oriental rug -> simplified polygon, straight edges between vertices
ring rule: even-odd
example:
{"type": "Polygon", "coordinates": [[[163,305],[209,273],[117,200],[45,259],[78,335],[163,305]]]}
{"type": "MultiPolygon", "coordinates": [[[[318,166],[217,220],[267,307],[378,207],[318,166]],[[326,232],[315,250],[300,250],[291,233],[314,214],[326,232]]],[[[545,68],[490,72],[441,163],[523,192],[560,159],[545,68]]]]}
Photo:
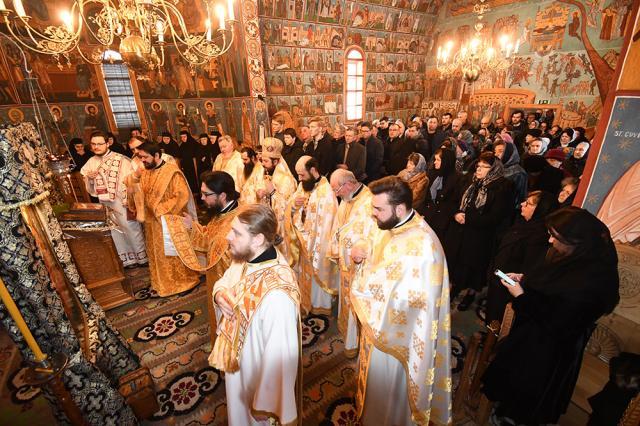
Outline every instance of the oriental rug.
{"type": "MultiPolygon", "coordinates": [[[[206,286],[202,284],[187,292],[166,298],[159,298],[149,286],[148,270],[144,268],[127,269],[127,276],[134,289],[136,301],[107,312],[112,324],[125,338],[140,358],[141,364],[149,368],[155,380],[159,409],[152,418],[142,423],[148,425],[227,425],[224,380],[218,371],[208,366],[207,359],[210,349],[206,301],[206,286]]],[[[344,343],[337,330],[335,316],[311,315],[303,320],[303,425],[356,425],[354,399],[357,364],[344,355],[344,343]]],[[[9,343],[0,339],[0,373],[7,372],[7,385],[0,394],[0,424],[55,424],[50,410],[39,389],[27,388],[20,380],[24,370],[18,354],[10,355],[9,343]]],[[[466,350],[467,337],[480,328],[479,315],[483,314],[479,307],[477,314],[475,308],[465,312],[452,311],[452,360],[454,373],[460,371],[466,350]]]]}

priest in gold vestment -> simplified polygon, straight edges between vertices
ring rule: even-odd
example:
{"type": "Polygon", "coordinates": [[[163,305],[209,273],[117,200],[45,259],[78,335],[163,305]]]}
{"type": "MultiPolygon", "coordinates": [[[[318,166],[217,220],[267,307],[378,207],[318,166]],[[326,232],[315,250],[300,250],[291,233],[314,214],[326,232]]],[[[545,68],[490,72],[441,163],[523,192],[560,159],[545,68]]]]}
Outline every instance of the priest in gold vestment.
{"type": "Polygon", "coordinates": [[[235,184],[230,175],[225,172],[218,172],[206,171],[200,176],[201,186],[201,197],[212,217],[208,224],[204,226],[194,221],[189,214],[178,216],[166,215],[169,231],[179,257],[189,269],[199,272],[206,272],[211,344],[214,345],[217,325],[212,295],[214,283],[220,279],[231,263],[231,258],[226,237],[231,229],[231,223],[238,211],[238,199],[239,195],[235,190],[235,184]]]}
{"type": "Polygon", "coordinates": [[[258,161],[256,152],[251,148],[247,147],[243,147],[241,151],[241,158],[244,166],[243,175],[243,182],[239,200],[240,204],[253,204],[258,202],[256,192],[260,183],[262,182],[264,174],[264,169],[260,161],[258,161]]]}
{"type": "Polygon", "coordinates": [[[240,152],[236,151],[234,143],[230,136],[224,135],[219,138],[218,142],[221,153],[216,158],[213,165],[213,171],[223,171],[228,173],[234,179],[236,191],[240,193],[244,182],[244,177],[243,173],[244,167],[240,152]]]}
{"type": "Polygon", "coordinates": [[[186,179],[180,170],[176,165],[167,163],[161,159],[162,152],[156,144],[150,143],[144,143],[138,149],[138,155],[144,166],[144,170],[139,170],[133,174],[132,184],[139,184],[140,188],[144,195],[144,222],[146,246],[149,259],[149,267],[152,287],[161,298],[186,291],[196,286],[199,282],[199,274],[187,268],[171,249],[170,239],[165,219],[165,227],[162,219],[167,215],[177,215],[181,216],[185,213],[193,214],[193,219],[197,221],[195,214],[195,206],[189,206],[192,196],[186,179]]]}
{"type": "Polygon", "coordinates": [[[301,302],[304,312],[312,311],[327,314],[331,313],[333,296],[337,295],[339,281],[337,265],[330,261],[331,232],[338,205],[334,192],[326,178],[320,175],[318,161],[310,156],[302,156],[298,161],[295,168],[299,178],[300,182],[296,191],[290,198],[285,219],[285,233],[288,238],[296,238],[300,253],[297,267],[302,298],[301,302]]]}
{"type": "Polygon", "coordinates": [[[369,189],[363,184],[359,182],[351,171],[338,169],[331,174],[330,184],[335,194],[342,199],[333,224],[330,256],[338,264],[340,275],[339,308],[338,313],[338,328],[343,336],[345,343],[345,351],[348,357],[353,357],[357,356],[358,338],[358,324],[350,304],[350,290],[355,268],[351,258],[351,250],[354,245],[359,244],[370,245],[374,234],[377,229],[376,223],[372,217],[371,203],[372,195],[369,189]]]}
{"type": "Polygon", "coordinates": [[[239,212],[232,222],[232,228],[227,237],[233,262],[223,276],[215,285],[213,294],[219,323],[217,338],[209,359],[210,366],[225,372],[225,381],[228,423],[232,426],[267,425],[274,424],[289,425],[301,422],[301,365],[300,294],[294,272],[274,246],[278,239],[276,218],[272,210],[264,205],[254,204],[241,207],[239,212]]]}
{"type": "Polygon", "coordinates": [[[451,407],[450,328],[449,287],[447,267],[443,250],[437,237],[419,214],[412,210],[412,193],[410,187],[398,177],[390,176],[371,183],[373,215],[381,232],[377,232],[370,250],[358,245],[352,249],[352,257],[355,263],[361,263],[352,284],[351,303],[361,325],[362,337],[359,360],[358,386],[356,397],[358,414],[363,425],[448,425],[452,423],[451,407]]]}
{"type": "Polygon", "coordinates": [[[268,137],[262,141],[262,155],[261,159],[262,169],[262,174],[254,174],[243,186],[243,196],[242,200],[246,203],[259,203],[268,205],[273,209],[278,221],[278,234],[285,240],[277,247],[292,266],[297,262],[299,249],[295,243],[295,239],[289,238],[284,229],[285,217],[287,210],[287,204],[291,196],[296,190],[297,183],[288,166],[282,157],[283,142],[276,138],[268,137]]]}

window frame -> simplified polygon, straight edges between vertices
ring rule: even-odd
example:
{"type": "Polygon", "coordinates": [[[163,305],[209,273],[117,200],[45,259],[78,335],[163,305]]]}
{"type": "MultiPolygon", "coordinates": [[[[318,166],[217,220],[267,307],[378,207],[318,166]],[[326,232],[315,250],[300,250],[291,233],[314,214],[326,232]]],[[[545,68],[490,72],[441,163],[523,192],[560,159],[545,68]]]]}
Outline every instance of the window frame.
{"type": "Polygon", "coordinates": [[[352,45],[345,48],[344,59],[344,77],[343,106],[345,121],[345,123],[355,123],[365,119],[366,107],[366,72],[367,74],[366,65],[366,58],[364,50],[357,45],[352,45]],[[360,90],[349,90],[348,83],[350,75],[349,72],[349,65],[350,61],[355,61],[353,62],[362,61],[362,74],[361,76],[356,73],[350,77],[361,78],[362,82],[361,99],[361,103],[360,118],[348,119],[349,115],[348,94],[354,92],[357,94],[360,90]],[[360,55],[362,59],[358,60],[350,59],[349,55],[353,51],[357,51],[360,55]]]}
{"type": "Polygon", "coordinates": [[[109,120],[113,127],[118,132],[125,129],[130,129],[136,127],[146,127],[144,121],[141,106],[137,93],[137,88],[134,82],[135,77],[126,63],[122,60],[118,58],[118,52],[114,52],[117,56],[110,59],[105,56],[110,52],[107,51],[99,68],[105,96],[109,102],[105,102],[105,106],[108,106],[109,120]],[[128,86],[130,90],[130,94],[122,95],[113,95],[109,92],[110,80],[123,82],[127,82],[128,86]],[[113,98],[125,98],[129,98],[131,104],[135,105],[135,110],[125,111],[114,111],[113,98]],[[118,124],[118,120],[115,115],[124,113],[133,114],[137,117],[137,123],[127,123],[122,128],[118,124]],[[104,67],[114,65],[123,66],[122,72],[123,76],[120,78],[107,77],[104,67]]]}

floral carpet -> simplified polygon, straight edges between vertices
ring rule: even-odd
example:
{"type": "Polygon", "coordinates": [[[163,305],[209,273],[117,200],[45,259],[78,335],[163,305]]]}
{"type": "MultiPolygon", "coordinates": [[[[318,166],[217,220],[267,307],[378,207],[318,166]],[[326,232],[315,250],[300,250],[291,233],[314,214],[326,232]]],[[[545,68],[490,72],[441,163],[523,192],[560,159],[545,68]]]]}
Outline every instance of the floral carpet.
{"type": "MultiPolygon", "coordinates": [[[[208,366],[207,359],[210,351],[208,314],[206,304],[206,285],[201,285],[186,293],[166,298],[159,298],[149,286],[148,271],[143,268],[127,270],[127,275],[135,292],[136,301],[107,312],[113,324],[123,335],[140,357],[142,364],[148,367],[155,380],[159,410],[143,424],[152,425],[227,425],[224,379],[217,370],[208,366]]],[[[302,336],[303,352],[303,425],[356,425],[354,404],[356,361],[345,357],[343,341],[337,331],[335,316],[311,315],[303,319],[302,336]]],[[[4,335],[0,335],[0,381],[0,420],[0,424],[27,425],[54,423],[50,410],[39,389],[26,386],[22,381],[24,366],[11,341],[4,335]]],[[[460,371],[466,351],[467,336],[480,329],[483,311],[482,302],[467,312],[452,311],[452,343],[454,382],[456,373],[460,371]]]]}

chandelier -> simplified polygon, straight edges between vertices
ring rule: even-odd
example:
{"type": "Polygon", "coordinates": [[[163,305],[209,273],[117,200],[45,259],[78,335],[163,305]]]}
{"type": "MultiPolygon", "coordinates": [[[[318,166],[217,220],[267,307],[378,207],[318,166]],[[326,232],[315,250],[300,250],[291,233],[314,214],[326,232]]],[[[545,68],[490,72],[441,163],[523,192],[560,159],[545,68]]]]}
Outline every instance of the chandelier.
{"type": "Polygon", "coordinates": [[[450,40],[443,45],[438,47],[436,67],[442,78],[449,78],[461,74],[465,81],[470,82],[476,81],[484,70],[504,71],[510,67],[514,59],[514,55],[518,53],[520,38],[512,41],[510,36],[506,34],[500,36],[498,48],[493,47],[493,35],[482,33],[485,28],[484,15],[491,10],[485,0],[479,0],[474,6],[473,12],[477,15],[477,20],[474,26],[475,33],[467,43],[461,44],[457,52],[453,52],[454,42],[450,40]]]}
{"type": "MultiPolygon", "coordinates": [[[[165,47],[170,44],[176,48],[182,58],[193,68],[207,63],[212,59],[227,52],[233,43],[235,18],[232,0],[227,0],[227,9],[221,4],[214,4],[213,0],[201,0],[205,9],[204,31],[196,32],[194,28],[187,28],[184,17],[178,7],[179,0],[74,0],[70,10],[60,10],[60,24],[37,28],[32,24],[33,20],[26,12],[22,0],[12,0],[13,10],[7,8],[4,0],[0,0],[0,11],[10,35],[21,45],[35,52],[53,56],[61,68],[64,61],[70,67],[70,53],[77,51],[84,60],[93,64],[102,64],[106,51],[114,50],[119,51],[124,62],[136,70],[149,70],[165,65],[165,47]],[[89,54],[84,51],[90,44],[95,46],[89,54]],[[214,29],[214,20],[218,25],[214,29]]],[[[195,0],[182,1],[189,8],[196,7],[195,0]]]]}

